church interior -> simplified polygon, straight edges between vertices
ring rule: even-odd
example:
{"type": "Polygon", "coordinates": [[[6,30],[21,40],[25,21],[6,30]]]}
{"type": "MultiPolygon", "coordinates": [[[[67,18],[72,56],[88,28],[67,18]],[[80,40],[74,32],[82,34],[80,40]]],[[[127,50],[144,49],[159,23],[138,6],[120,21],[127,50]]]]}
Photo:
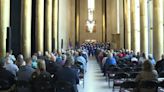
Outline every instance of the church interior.
{"type": "Polygon", "coordinates": [[[164,0],[0,0],[0,92],[46,92],[164,92],[164,0]]]}

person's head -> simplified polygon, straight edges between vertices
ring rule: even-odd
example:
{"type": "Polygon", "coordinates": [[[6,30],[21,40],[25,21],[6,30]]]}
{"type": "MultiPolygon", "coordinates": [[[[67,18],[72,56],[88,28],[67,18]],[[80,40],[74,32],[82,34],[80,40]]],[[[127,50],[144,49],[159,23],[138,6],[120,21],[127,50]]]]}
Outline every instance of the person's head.
{"type": "Polygon", "coordinates": [[[25,60],[26,64],[27,65],[31,66],[32,64],[32,59],[30,58],[28,58],[25,60]]]}
{"type": "Polygon", "coordinates": [[[80,55],[79,54],[79,52],[75,51],[74,54],[76,56],[80,55]]]}
{"type": "Polygon", "coordinates": [[[148,59],[152,60],[153,58],[152,54],[149,54],[148,57],[148,59]]]}
{"type": "Polygon", "coordinates": [[[162,54],[161,58],[164,59],[164,54],[162,54]]]}
{"type": "Polygon", "coordinates": [[[105,51],[103,54],[104,57],[107,57],[107,53],[105,51]]]}
{"type": "Polygon", "coordinates": [[[38,59],[37,61],[38,63],[37,64],[39,71],[46,71],[46,67],[45,62],[44,60],[38,59]]]}
{"type": "Polygon", "coordinates": [[[56,62],[56,57],[52,54],[51,53],[51,58],[50,58],[52,62],[56,62]]]}
{"type": "Polygon", "coordinates": [[[10,53],[8,52],[6,52],[6,56],[4,57],[9,57],[10,55],[10,53]]]}
{"type": "Polygon", "coordinates": [[[73,56],[75,51],[73,50],[72,50],[70,52],[73,56]]]}
{"type": "Polygon", "coordinates": [[[64,66],[71,67],[69,66],[73,65],[74,61],[73,63],[73,59],[71,55],[67,55],[66,60],[64,66]]]}
{"type": "Polygon", "coordinates": [[[47,51],[45,51],[45,56],[48,56],[49,54],[49,52],[47,51]]]}
{"type": "Polygon", "coordinates": [[[19,54],[17,58],[17,60],[24,60],[24,58],[22,54],[19,54]]]}
{"type": "Polygon", "coordinates": [[[145,60],[143,64],[143,70],[146,71],[152,71],[154,69],[152,64],[150,60],[145,60]]]}
{"type": "Polygon", "coordinates": [[[57,50],[57,55],[60,56],[62,55],[60,54],[62,54],[60,50],[57,50]]]}
{"type": "Polygon", "coordinates": [[[110,52],[108,55],[108,58],[112,58],[113,56],[114,55],[110,52]]]}
{"type": "Polygon", "coordinates": [[[54,55],[57,51],[56,49],[53,49],[53,50],[54,55]]]}
{"type": "Polygon", "coordinates": [[[142,57],[146,59],[146,54],[144,53],[140,54],[142,55],[142,57]]]}
{"type": "Polygon", "coordinates": [[[32,58],[32,60],[36,61],[37,60],[37,56],[35,55],[33,55],[32,58]]]}
{"type": "Polygon", "coordinates": [[[51,58],[51,54],[47,51],[45,51],[45,56],[47,60],[50,60],[51,58]]]}
{"type": "Polygon", "coordinates": [[[38,51],[37,54],[39,56],[43,56],[43,53],[40,51],[38,51]]]}
{"type": "Polygon", "coordinates": [[[20,59],[20,60],[16,62],[16,65],[19,67],[27,65],[26,64],[26,62],[22,59],[20,59]]]}
{"type": "Polygon", "coordinates": [[[12,63],[10,62],[10,58],[8,57],[5,58],[5,63],[8,64],[12,63]]]}
{"type": "Polygon", "coordinates": [[[64,53],[62,56],[61,56],[63,61],[66,61],[67,57],[64,53]]]}
{"type": "Polygon", "coordinates": [[[10,55],[14,54],[13,53],[13,50],[9,50],[10,55]]]}
{"type": "Polygon", "coordinates": [[[78,54],[80,56],[82,56],[82,52],[80,50],[78,54]]]}

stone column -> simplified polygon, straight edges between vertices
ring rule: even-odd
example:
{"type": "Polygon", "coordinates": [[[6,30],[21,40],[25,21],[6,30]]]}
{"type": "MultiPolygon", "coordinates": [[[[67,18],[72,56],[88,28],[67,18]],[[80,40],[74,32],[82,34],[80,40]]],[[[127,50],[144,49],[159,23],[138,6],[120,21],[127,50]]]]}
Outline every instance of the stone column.
{"type": "Polygon", "coordinates": [[[153,54],[153,0],[149,0],[148,3],[148,53],[153,54]]]}
{"type": "Polygon", "coordinates": [[[153,26],[154,30],[153,31],[153,53],[154,55],[156,60],[159,60],[160,59],[162,54],[163,54],[163,0],[154,0],[153,3],[153,23],[154,21],[153,26]]]}
{"type": "Polygon", "coordinates": [[[36,37],[36,51],[39,51],[44,52],[44,0],[36,0],[36,19],[35,17],[36,21],[35,23],[36,37]]]}
{"type": "Polygon", "coordinates": [[[124,43],[125,45],[124,40],[124,33],[125,35],[124,28],[124,6],[123,8],[124,4],[124,0],[119,0],[119,12],[120,26],[120,48],[124,48],[124,43]]]}
{"type": "Polygon", "coordinates": [[[6,54],[6,41],[7,35],[6,37],[7,33],[7,27],[11,26],[10,25],[10,0],[0,0],[0,43],[1,41],[0,46],[0,57],[4,57],[6,54]]]}
{"type": "Polygon", "coordinates": [[[148,8],[147,1],[148,0],[140,0],[140,40],[141,38],[140,43],[141,52],[148,53],[148,10],[147,6],[148,8]]]}
{"type": "Polygon", "coordinates": [[[140,25],[139,27],[140,23],[140,19],[139,15],[140,17],[139,12],[139,1],[137,0],[131,0],[131,47],[133,51],[134,49],[134,52],[139,52],[140,50],[140,44],[139,46],[140,42],[140,32],[139,34],[140,30],[140,25]]]}
{"type": "Polygon", "coordinates": [[[52,23],[53,27],[52,25],[53,34],[52,39],[53,43],[52,41],[53,47],[53,49],[57,49],[58,45],[58,0],[53,0],[53,6],[52,4],[53,8],[52,15],[53,13],[52,18],[52,23]]]}
{"type": "Polygon", "coordinates": [[[31,23],[32,9],[32,0],[22,0],[21,3],[21,29],[22,33],[21,35],[22,39],[22,43],[21,48],[22,48],[22,52],[25,58],[27,58],[31,57],[31,23]]]}
{"type": "Polygon", "coordinates": [[[131,50],[131,22],[130,9],[130,4],[131,0],[124,0],[124,7],[125,11],[124,9],[125,15],[125,49],[131,50]]]}
{"type": "Polygon", "coordinates": [[[46,0],[45,4],[46,2],[45,7],[45,50],[51,52],[52,50],[52,0],[46,0]]]}
{"type": "Polygon", "coordinates": [[[79,40],[80,36],[79,38],[80,34],[79,36],[80,30],[80,4],[81,0],[75,0],[75,24],[76,22],[75,27],[75,46],[79,44],[80,42],[80,38],[79,40]]]}
{"type": "Polygon", "coordinates": [[[106,27],[106,12],[105,14],[106,10],[105,12],[106,8],[105,10],[106,7],[105,3],[106,5],[106,1],[104,0],[102,0],[102,42],[105,42],[106,41],[105,38],[106,33],[105,35],[106,27]]]}

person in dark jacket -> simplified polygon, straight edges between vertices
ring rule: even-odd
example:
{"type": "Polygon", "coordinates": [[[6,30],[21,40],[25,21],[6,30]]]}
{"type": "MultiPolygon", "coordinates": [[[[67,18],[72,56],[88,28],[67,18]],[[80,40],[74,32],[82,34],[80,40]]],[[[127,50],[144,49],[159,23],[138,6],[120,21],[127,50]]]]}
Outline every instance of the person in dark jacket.
{"type": "Polygon", "coordinates": [[[46,60],[45,63],[46,61],[46,68],[47,72],[51,73],[50,74],[55,76],[57,71],[61,69],[63,67],[58,63],[56,61],[56,57],[52,55],[51,54],[50,60],[46,60]]]}
{"type": "Polygon", "coordinates": [[[34,74],[32,74],[30,82],[32,86],[32,92],[53,92],[54,89],[53,88],[51,74],[46,71],[46,67],[45,62],[46,61],[38,59],[38,65],[36,66],[38,66],[35,72],[32,73],[34,74]]]}
{"type": "MultiPolygon", "coordinates": [[[[73,60],[71,55],[69,55],[71,54],[67,55],[67,58],[65,63],[62,69],[59,70],[56,74],[56,81],[64,81],[70,83],[72,86],[72,91],[70,92],[78,92],[77,88],[77,84],[79,84],[79,79],[77,71],[75,69],[71,68],[72,63],[73,65],[73,60]]],[[[60,91],[58,92],[62,92],[64,91],[60,91]]]]}
{"type": "Polygon", "coordinates": [[[164,71],[164,53],[162,56],[162,59],[158,61],[157,62],[155,66],[155,68],[157,71],[159,73],[164,71]]]}

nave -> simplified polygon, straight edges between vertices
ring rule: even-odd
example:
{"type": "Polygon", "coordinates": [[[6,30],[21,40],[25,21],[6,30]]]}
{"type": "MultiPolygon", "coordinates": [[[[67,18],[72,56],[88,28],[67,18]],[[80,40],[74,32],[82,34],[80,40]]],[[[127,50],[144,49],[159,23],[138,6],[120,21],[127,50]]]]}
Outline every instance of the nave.
{"type": "Polygon", "coordinates": [[[89,57],[89,60],[87,64],[87,71],[85,75],[85,82],[84,86],[85,85],[83,89],[82,82],[81,82],[79,86],[78,84],[79,90],[79,92],[112,92],[112,88],[110,88],[108,87],[108,83],[103,75],[103,73],[102,73],[100,68],[95,58],[96,57],[89,57]]]}

